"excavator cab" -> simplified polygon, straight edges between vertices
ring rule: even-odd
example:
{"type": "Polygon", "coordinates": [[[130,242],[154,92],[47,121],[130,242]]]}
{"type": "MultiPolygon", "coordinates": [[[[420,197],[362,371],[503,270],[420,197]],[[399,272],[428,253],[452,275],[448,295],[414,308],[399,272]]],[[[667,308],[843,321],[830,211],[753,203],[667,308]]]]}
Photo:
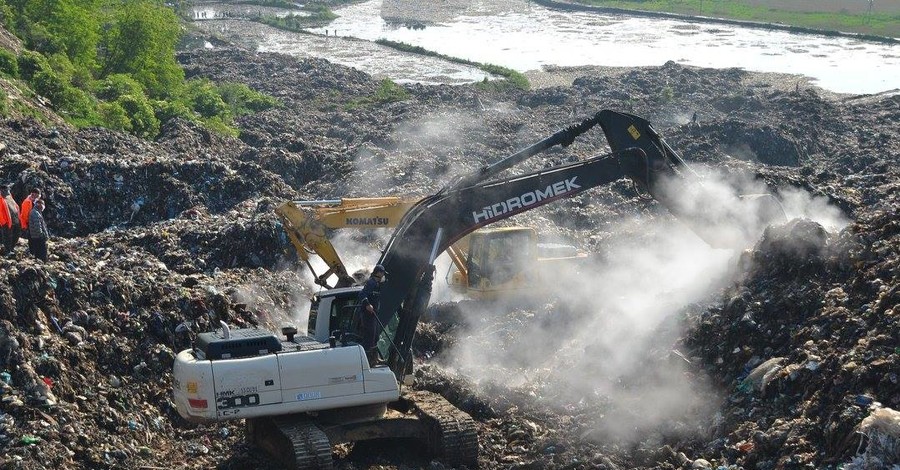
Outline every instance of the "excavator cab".
{"type": "MultiPolygon", "coordinates": [[[[417,326],[430,301],[437,257],[446,250],[459,270],[462,287],[488,290],[518,285],[543,272],[558,272],[564,269],[542,269],[540,261],[549,259],[553,262],[578,255],[559,244],[542,253],[533,229],[512,228],[478,231],[487,226],[541,206],[626,177],[641,190],[663,203],[674,215],[687,220],[713,247],[718,242],[742,248],[769,224],[782,221],[784,217],[777,204],[738,207],[737,218],[702,209],[723,205],[720,198],[706,196],[699,211],[680,205],[667,186],[669,180],[679,181],[685,192],[704,184],[643,118],[605,110],[576,125],[570,126],[497,162],[457,179],[435,193],[406,206],[404,201],[388,200],[383,215],[374,215],[371,207],[360,208],[363,212],[336,211],[343,226],[397,226],[378,262],[392,275],[382,290],[376,317],[382,331],[378,344],[387,366],[371,367],[365,350],[357,344],[336,345],[335,334],[351,329],[360,285],[322,290],[310,316],[310,336],[296,337],[292,328],[284,330],[285,340],[257,329],[229,329],[224,324],[221,332],[202,333],[204,338],[176,356],[173,372],[173,400],[180,415],[197,423],[246,418],[248,438],[293,469],[323,469],[332,467],[331,444],[386,437],[419,438],[450,466],[477,466],[479,448],[474,420],[436,393],[400,391],[400,384],[409,382],[414,361],[412,345],[417,326]],[[551,147],[571,144],[576,137],[601,124],[613,152],[502,179],[499,173],[551,147]],[[704,228],[738,224],[737,236],[722,238],[704,228]],[[467,251],[456,246],[471,233],[467,251]]],[[[307,222],[291,202],[278,211],[302,260],[306,254],[304,241],[327,242],[322,226],[307,222]]],[[[344,286],[353,283],[336,254],[325,254],[330,270],[315,280],[324,286],[328,276],[336,273],[344,286]]],[[[742,200],[757,202],[775,199],[770,196],[742,200]]],[[[538,279],[543,286],[553,284],[553,278],[538,279]]]]}
{"type": "Polygon", "coordinates": [[[357,299],[359,288],[341,288],[330,291],[313,299],[309,314],[307,335],[326,344],[333,335],[340,342],[345,343],[349,342],[358,343],[361,337],[360,332],[360,322],[357,311],[359,305],[357,299]],[[327,321],[319,321],[323,315],[327,315],[327,321]]]}
{"type": "Polygon", "coordinates": [[[559,269],[569,270],[577,268],[579,261],[587,257],[585,253],[570,245],[559,243],[541,243],[535,229],[528,227],[507,227],[491,229],[480,229],[470,234],[451,248],[464,262],[464,270],[456,266],[447,280],[452,290],[478,300],[491,300],[512,294],[539,289],[544,280],[541,276],[543,272],[554,272],[559,269]]]}
{"type": "Polygon", "coordinates": [[[471,233],[468,241],[469,245],[466,262],[469,274],[463,285],[461,276],[457,277],[459,283],[456,287],[474,298],[494,298],[501,292],[506,293],[527,288],[532,284],[532,275],[536,254],[537,235],[533,229],[526,227],[512,227],[496,229],[485,229],[471,233]]]}

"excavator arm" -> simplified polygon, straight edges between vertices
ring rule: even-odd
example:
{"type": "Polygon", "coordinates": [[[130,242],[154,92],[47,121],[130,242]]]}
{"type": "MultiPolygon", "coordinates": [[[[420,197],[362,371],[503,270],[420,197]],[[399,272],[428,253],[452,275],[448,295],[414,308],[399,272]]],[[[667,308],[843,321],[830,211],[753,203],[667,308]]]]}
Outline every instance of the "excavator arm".
{"type": "Polygon", "coordinates": [[[345,228],[387,228],[396,227],[402,217],[419,199],[398,197],[376,197],[374,198],[345,198],[334,200],[306,201],[288,201],[276,208],[276,213],[279,217],[299,259],[306,264],[313,274],[315,283],[330,289],[329,279],[333,274],[337,279],[335,287],[349,287],[355,282],[326,234],[328,229],[345,228]],[[328,269],[319,276],[310,262],[310,253],[315,253],[327,264],[328,269]]]}
{"type": "Polygon", "coordinates": [[[479,228],[563,198],[568,198],[592,188],[628,177],[640,188],[659,200],[677,215],[685,215],[689,212],[673,202],[669,192],[660,187],[662,179],[680,181],[680,188],[690,188],[701,183],[697,177],[653,129],[648,121],[633,115],[604,110],[582,123],[565,129],[493,165],[484,168],[446,187],[436,194],[421,200],[408,211],[392,236],[379,262],[388,270],[389,280],[382,289],[378,318],[382,325],[390,325],[386,332],[392,346],[388,356],[388,364],[400,380],[409,368],[411,345],[416,326],[430,299],[435,257],[461,238],[479,228]],[[569,145],[577,136],[600,124],[613,152],[583,161],[504,179],[488,180],[504,170],[555,145],[569,145]]]}

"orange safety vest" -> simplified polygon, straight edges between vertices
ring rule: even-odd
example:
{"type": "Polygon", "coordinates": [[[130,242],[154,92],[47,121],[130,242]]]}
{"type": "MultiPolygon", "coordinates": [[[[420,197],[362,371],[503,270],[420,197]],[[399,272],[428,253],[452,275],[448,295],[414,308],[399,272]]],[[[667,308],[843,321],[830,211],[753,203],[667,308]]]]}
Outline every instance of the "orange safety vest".
{"type": "Polygon", "coordinates": [[[4,198],[0,197],[0,227],[12,228],[12,223],[9,208],[4,198]]]}
{"type": "Polygon", "coordinates": [[[28,221],[29,217],[33,204],[33,199],[29,195],[21,205],[19,217],[22,230],[27,230],[28,226],[28,221]]]}

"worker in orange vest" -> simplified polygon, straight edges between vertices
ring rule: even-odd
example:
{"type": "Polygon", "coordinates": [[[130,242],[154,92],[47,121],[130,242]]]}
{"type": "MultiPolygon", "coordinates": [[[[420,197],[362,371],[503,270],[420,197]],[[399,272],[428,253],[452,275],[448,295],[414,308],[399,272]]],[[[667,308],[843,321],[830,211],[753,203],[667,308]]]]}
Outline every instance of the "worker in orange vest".
{"type": "Polygon", "coordinates": [[[22,202],[19,216],[20,218],[20,224],[22,232],[25,238],[29,238],[28,233],[28,220],[35,201],[41,198],[41,192],[40,188],[34,188],[26,199],[22,202]]]}
{"type": "MultiPolygon", "coordinates": [[[[13,226],[10,213],[9,208],[5,200],[5,196],[0,193],[0,253],[6,252],[9,245],[9,239],[13,237],[13,226]]],[[[0,191],[8,193],[8,186],[4,185],[0,187],[0,191]]]]}
{"type": "Polygon", "coordinates": [[[20,224],[20,216],[19,207],[10,193],[8,185],[0,185],[0,204],[4,204],[8,211],[11,224],[11,230],[5,244],[6,252],[11,254],[18,242],[21,233],[20,224]]]}

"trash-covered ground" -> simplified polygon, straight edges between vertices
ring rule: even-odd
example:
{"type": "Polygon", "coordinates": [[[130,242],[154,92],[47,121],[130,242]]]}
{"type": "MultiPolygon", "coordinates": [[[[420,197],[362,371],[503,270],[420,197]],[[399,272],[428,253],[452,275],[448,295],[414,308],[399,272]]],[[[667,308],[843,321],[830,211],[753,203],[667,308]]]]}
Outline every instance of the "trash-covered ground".
{"type": "MultiPolygon", "coordinates": [[[[647,117],[675,149],[699,170],[765,182],[799,218],[769,229],[746,253],[720,252],[704,246],[662,208],[624,180],[513,218],[512,223],[535,225],[546,239],[570,241],[592,254],[592,265],[579,272],[543,272],[557,289],[500,303],[450,302],[440,296],[419,331],[417,387],[438,391],[477,420],[482,468],[723,468],[727,469],[884,468],[897,465],[900,343],[900,241],[898,153],[900,149],[900,96],[832,96],[789,77],[668,65],[624,70],[578,69],[572,85],[495,95],[471,86],[405,86],[411,96],[403,102],[356,107],[347,104],[374,94],[380,83],[365,74],[323,61],[223,49],[187,51],[179,56],[189,75],[241,82],[278,98],[285,106],[240,120],[241,138],[222,138],[185,122],[170,124],[153,143],[98,129],[76,131],[25,120],[0,122],[0,181],[11,182],[17,201],[34,185],[44,188],[51,239],[49,263],[32,261],[23,242],[0,263],[5,280],[0,285],[0,468],[275,468],[263,453],[244,444],[241,422],[195,427],[178,418],[169,398],[173,355],[189,343],[190,335],[224,322],[273,328],[302,321],[312,290],[307,274],[294,260],[272,209],[281,200],[428,193],[454,177],[495,160],[607,107],[647,117]]],[[[337,468],[444,468],[409,443],[379,442],[334,448],[337,468]]],[[[522,165],[518,172],[581,159],[608,150],[598,129],[564,149],[556,148],[522,165]]],[[[371,244],[371,235],[350,233],[362,244],[371,244]]]]}

